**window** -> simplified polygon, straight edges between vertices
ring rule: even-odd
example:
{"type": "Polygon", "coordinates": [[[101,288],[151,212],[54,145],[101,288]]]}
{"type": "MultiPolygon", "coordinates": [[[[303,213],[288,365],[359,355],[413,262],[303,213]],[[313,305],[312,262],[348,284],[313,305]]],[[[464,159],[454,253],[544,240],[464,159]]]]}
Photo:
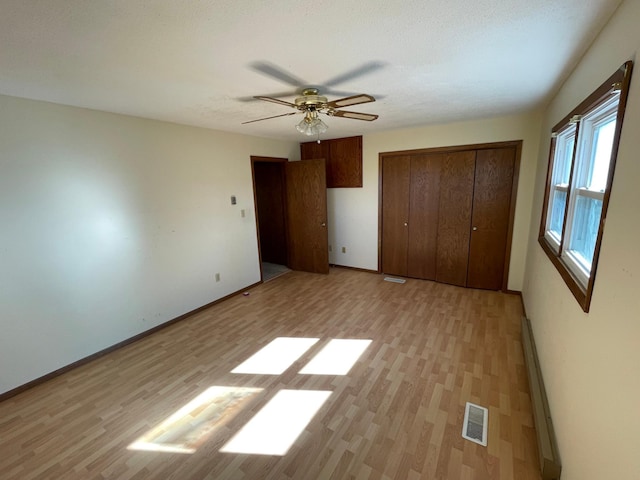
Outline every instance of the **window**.
{"type": "Polygon", "coordinates": [[[592,94],[553,128],[546,191],[539,238],[540,244],[558,270],[585,312],[588,312],[595,278],[597,263],[609,199],[632,66],[632,62],[627,62],[608,79],[592,94]]]}

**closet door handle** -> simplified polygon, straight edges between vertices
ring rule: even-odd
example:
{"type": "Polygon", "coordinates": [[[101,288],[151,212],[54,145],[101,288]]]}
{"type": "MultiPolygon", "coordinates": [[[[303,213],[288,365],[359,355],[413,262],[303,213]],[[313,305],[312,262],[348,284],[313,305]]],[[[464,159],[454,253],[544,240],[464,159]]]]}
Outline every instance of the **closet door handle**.
{"type": "Polygon", "coordinates": [[[477,231],[478,230],[477,226],[473,226],[472,229],[473,231],[477,231]]]}
{"type": "Polygon", "coordinates": [[[408,225],[408,223],[406,222],[404,222],[404,226],[407,227],[408,225]]]}

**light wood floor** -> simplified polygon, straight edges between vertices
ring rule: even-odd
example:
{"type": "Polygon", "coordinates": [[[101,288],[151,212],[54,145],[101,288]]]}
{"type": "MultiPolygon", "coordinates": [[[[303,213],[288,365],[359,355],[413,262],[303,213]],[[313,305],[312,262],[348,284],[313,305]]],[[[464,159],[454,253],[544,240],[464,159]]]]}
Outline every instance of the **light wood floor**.
{"type": "Polygon", "coordinates": [[[0,403],[0,479],[290,479],[539,479],[531,408],[520,337],[521,304],[517,296],[461,288],[412,279],[403,285],[385,282],[380,275],[334,268],[328,276],[293,272],[252,289],[249,296],[236,296],[142,340],[0,403]],[[265,390],[236,416],[218,428],[192,454],[127,450],[127,446],[211,386],[259,387],[265,390]],[[284,389],[327,390],[333,392],[285,456],[220,453],[219,449],[277,392],[284,389]],[[276,337],[317,337],[322,339],[282,375],[242,375],[229,372],[276,337]],[[330,338],[360,338],[374,340],[347,376],[300,375],[298,371],[330,338]],[[460,437],[466,401],[489,407],[488,447],[479,446],[460,437]]]}

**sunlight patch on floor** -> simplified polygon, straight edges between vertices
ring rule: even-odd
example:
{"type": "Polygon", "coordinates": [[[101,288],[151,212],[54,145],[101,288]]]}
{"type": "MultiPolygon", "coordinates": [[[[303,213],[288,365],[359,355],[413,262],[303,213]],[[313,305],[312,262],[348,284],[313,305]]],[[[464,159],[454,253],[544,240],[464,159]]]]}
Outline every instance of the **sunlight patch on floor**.
{"type": "Polygon", "coordinates": [[[221,452],[235,453],[284,456],[317,412],[333,392],[327,391],[297,390],[280,390],[233,438],[222,447],[221,452]]]}
{"type": "Polygon", "coordinates": [[[128,450],[138,450],[177,453],[192,454],[203,444],[216,429],[226,423],[244,408],[249,401],[264,389],[257,388],[227,387],[215,386],[209,388],[177,411],[157,426],[128,446],[128,450]]]}
{"type": "Polygon", "coordinates": [[[332,339],[299,373],[303,374],[326,375],[346,375],[357,361],[373,340],[363,339],[332,339]]]}
{"type": "Polygon", "coordinates": [[[252,374],[280,375],[286,370],[319,340],[318,338],[304,338],[278,337],[272,341],[234,369],[230,373],[252,374]]]}

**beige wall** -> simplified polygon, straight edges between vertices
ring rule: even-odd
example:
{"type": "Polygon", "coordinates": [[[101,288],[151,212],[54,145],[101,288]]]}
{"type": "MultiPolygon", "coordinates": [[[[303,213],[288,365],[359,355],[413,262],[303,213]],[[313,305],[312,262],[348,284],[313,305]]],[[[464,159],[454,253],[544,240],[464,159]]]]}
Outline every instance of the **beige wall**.
{"type": "Polygon", "coordinates": [[[540,218],[549,146],[548,134],[553,126],[625,61],[634,58],[640,45],[640,1],[626,0],[616,13],[552,102],[544,114],[524,289],[524,300],[533,328],[563,464],[563,480],[639,479],[640,475],[640,457],[638,453],[640,425],[640,216],[640,163],[637,156],[640,151],[640,72],[638,64],[633,75],[600,257],[590,313],[583,312],[536,241],[540,218]]]}
{"type": "Polygon", "coordinates": [[[378,269],[378,205],[379,153],[392,151],[516,140],[524,140],[520,169],[511,260],[508,287],[513,290],[522,290],[532,201],[532,196],[538,150],[540,118],[538,114],[532,113],[436,126],[430,126],[366,135],[363,139],[363,189],[329,189],[329,236],[333,249],[330,257],[331,263],[374,270],[378,269]],[[340,253],[343,246],[347,248],[347,254],[340,253]]]}
{"type": "MultiPolygon", "coordinates": [[[[0,336],[0,364],[18,366],[0,371],[0,392],[4,392],[260,280],[259,273],[249,155],[258,155],[300,158],[297,143],[273,141],[10,97],[0,96],[0,222],[7,227],[0,238],[3,266],[0,272],[0,318],[5,335],[0,336]],[[229,196],[237,195],[238,205],[230,206],[229,196]],[[213,279],[218,271],[223,279],[217,284],[213,279]]],[[[509,287],[520,290],[526,238],[521,225],[528,224],[532,178],[534,174],[539,120],[533,114],[375,134],[364,137],[364,189],[329,189],[329,229],[333,263],[377,270],[378,220],[378,153],[384,151],[524,139],[509,287]],[[346,255],[339,252],[341,246],[347,246],[346,255]]]]}
{"type": "Polygon", "coordinates": [[[260,280],[249,155],[292,157],[299,154],[297,143],[273,141],[15,98],[0,95],[0,359],[0,394],[260,280]],[[230,205],[230,195],[237,195],[238,205],[230,205]],[[221,282],[214,282],[214,273],[221,273],[221,282]]]}

